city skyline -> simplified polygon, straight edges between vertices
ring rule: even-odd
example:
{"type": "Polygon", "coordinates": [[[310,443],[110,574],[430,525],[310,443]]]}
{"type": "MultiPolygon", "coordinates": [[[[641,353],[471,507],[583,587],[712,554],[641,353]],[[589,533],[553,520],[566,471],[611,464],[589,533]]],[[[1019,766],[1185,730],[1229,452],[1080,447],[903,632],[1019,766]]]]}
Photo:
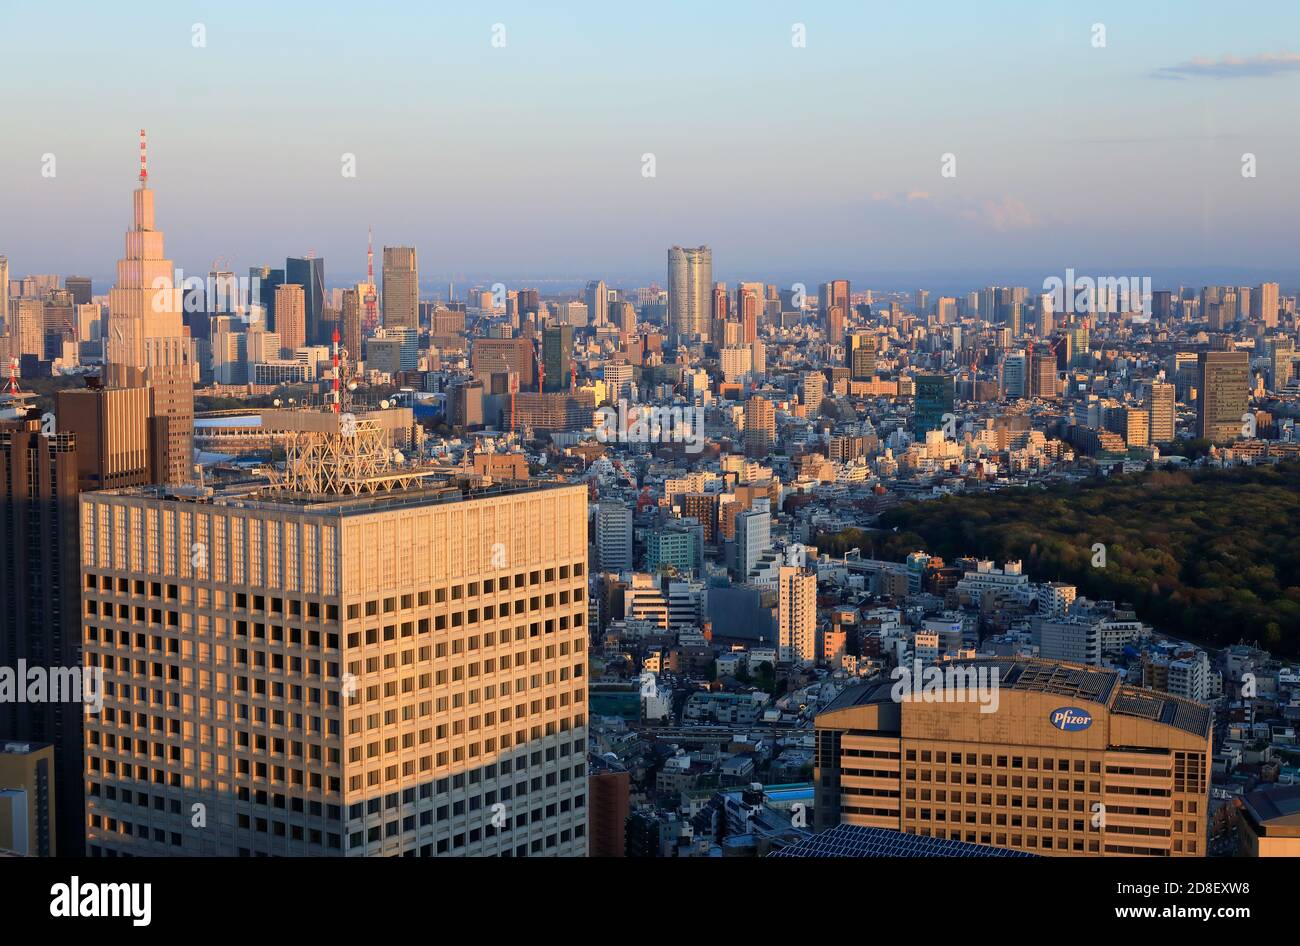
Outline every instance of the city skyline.
{"type": "MultiPolygon", "coordinates": [[[[1220,267],[1297,278],[1284,236],[1300,202],[1295,176],[1283,173],[1298,132],[1278,121],[1295,89],[1300,53],[1270,45],[1300,14],[1279,4],[1221,15],[1208,4],[1180,5],[1178,19],[1108,4],[1085,14],[1012,3],[992,12],[955,9],[929,21],[901,11],[814,10],[802,15],[768,4],[743,19],[671,4],[640,15],[580,4],[542,13],[513,5],[492,14],[377,11],[340,31],[340,13],[320,10],[311,20],[283,11],[234,6],[132,18],[129,38],[111,13],[81,7],[86,28],[68,33],[73,70],[29,86],[6,118],[19,145],[0,156],[0,218],[23,223],[24,246],[2,234],[13,267],[33,274],[61,267],[107,279],[115,186],[133,172],[129,134],[149,127],[177,265],[204,273],[222,255],[238,270],[310,251],[332,262],[337,286],[362,278],[365,228],[373,223],[383,245],[418,246],[428,284],[454,275],[634,279],[654,276],[665,245],[718,247],[717,278],[900,280],[929,272],[1094,268],[1105,272],[1220,267]],[[174,79],[159,87],[127,72],[104,70],[89,94],[79,75],[124,41],[149,49],[174,79]],[[380,85],[411,89],[405,103],[369,91],[380,85]],[[332,70],[334,56],[356,57],[357,69],[332,70]],[[1254,156],[1254,177],[1242,177],[1245,154],[1254,156]]],[[[43,13],[24,7],[8,13],[15,38],[41,28],[43,13]]],[[[20,76],[35,47],[15,42],[2,50],[20,76]]]]}
{"type": "MultiPolygon", "coordinates": [[[[519,857],[734,860],[779,857],[988,859],[993,885],[1056,913],[1218,919],[1284,903],[1226,861],[1300,856],[1300,276],[1290,231],[1300,205],[1293,110],[1300,55],[1278,39],[1300,27],[1300,9],[1004,3],[879,9],[839,3],[606,8],[590,2],[473,11],[403,3],[367,8],[141,3],[124,14],[71,1],[52,14],[34,5],[0,13],[0,58],[21,77],[5,98],[0,190],[0,865],[36,857],[27,879],[77,857],[110,861],[10,897],[56,917],[195,918],[189,861],[170,874],[172,859],[519,857]],[[1164,882],[1172,858],[1208,858],[1213,884],[1164,882]],[[1088,859],[1033,872],[1033,884],[991,873],[1026,857],[1088,859]],[[62,69],[32,50],[53,33],[62,69]]],[[[263,904],[311,902],[248,868],[263,904]]],[[[889,884],[931,899],[939,872],[914,882],[885,868],[889,884]]]]}

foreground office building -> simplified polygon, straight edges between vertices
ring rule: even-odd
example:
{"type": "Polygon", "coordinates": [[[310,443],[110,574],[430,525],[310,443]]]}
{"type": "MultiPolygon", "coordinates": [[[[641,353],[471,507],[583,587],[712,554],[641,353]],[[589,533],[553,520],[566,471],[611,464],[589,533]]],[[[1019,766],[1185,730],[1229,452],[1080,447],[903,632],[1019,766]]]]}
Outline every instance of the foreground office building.
{"type": "MultiPolygon", "coordinates": [[[[583,486],[464,492],[387,461],[387,448],[361,456],[348,437],[315,431],[290,448],[290,471],[273,486],[212,490],[144,487],[82,496],[82,609],[86,663],[106,673],[104,711],[86,722],[87,842],[91,855],[586,855],[586,493],[583,486]]],[[[363,420],[357,440],[377,433],[363,420]]]]}
{"type": "Polygon", "coordinates": [[[845,823],[1051,855],[1204,856],[1208,803],[1211,715],[1205,705],[1122,684],[1119,673],[1040,660],[978,660],[962,667],[997,675],[996,710],[982,713],[980,700],[937,702],[918,696],[894,700],[892,681],[866,683],[846,690],[816,718],[818,795],[815,810],[818,830],[845,823]]]}

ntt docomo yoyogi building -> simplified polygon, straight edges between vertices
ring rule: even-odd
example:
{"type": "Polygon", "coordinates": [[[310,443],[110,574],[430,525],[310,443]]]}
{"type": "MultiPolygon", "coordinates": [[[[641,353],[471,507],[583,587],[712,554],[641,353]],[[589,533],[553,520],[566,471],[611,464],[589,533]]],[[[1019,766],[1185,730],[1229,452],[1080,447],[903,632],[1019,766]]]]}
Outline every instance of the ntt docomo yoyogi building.
{"type": "Polygon", "coordinates": [[[996,678],[996,699],[943,699],[943,691],[902,694],[890,679],[848,688],[817,717],[816,826],[819,831],[842,822],[1050,855],[1073,856],[1205,856],[1212,726],[1210,709],[1199,703],[1123,684],[1119,672],[1033,659],[987,659],[960,663],[962,669],[982,670],[985,680],[996,678]]]}

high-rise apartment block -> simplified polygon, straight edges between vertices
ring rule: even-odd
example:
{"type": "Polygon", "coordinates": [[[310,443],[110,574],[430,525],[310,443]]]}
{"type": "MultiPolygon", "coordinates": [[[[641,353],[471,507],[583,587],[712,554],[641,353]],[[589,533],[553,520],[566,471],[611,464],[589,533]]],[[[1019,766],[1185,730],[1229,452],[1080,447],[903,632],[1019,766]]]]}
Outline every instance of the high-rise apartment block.
{"type": "Polygon", "coordinates": [[[1173,442],[1175,437],[1176,405],[1175,386],[1169,383],[1153,382],[1147,388],[1147,404],[1149,420],[1149,432],[1150,442],[1156,444],[1173,442]]]}
{"type": "Polygon", "coordinates": [[[781,662],[811,665],[817,660],[817,618],[816,603],[817,581],[815,571],[795,566],[781,566],[778,575],[778,654],[781,662]]]}

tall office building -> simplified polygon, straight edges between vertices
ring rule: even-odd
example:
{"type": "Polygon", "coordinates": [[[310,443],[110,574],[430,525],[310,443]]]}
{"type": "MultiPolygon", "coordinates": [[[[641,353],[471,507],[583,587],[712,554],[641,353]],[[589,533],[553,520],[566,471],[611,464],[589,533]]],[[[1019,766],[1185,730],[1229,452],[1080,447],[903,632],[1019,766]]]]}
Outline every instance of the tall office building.
{"type": "Polygon", "coordinates": [[[57,393],[56,414],[59,428],[76,435],[77,453],[77,484],[80,491],[144,485],[160,482],[161,471],[153,468],[154,455],[150,448],[151,392],[144,386],[104,388],[94,379],[84,388],[62,390],[57,393]]]}
{"type": "Polygon", "coordinates": [[[71,293],[73,306],[89,304],[92,298],[92,281],[90,277],[80,276],[67,276],[65,280],[65,289],[71,293]]]}
{"type": "Polygon", "coordinates": [[[1175,437],[1176,405],[1175,386],[1169,383],[1153,382],[1147,386],[1147,403],[1149,418],[1149,429],[1150,441],[1155,444],[1172,443],[1175,437]]]}
{"type": "Polygon", "coordinates": [[[822,284],[819,293],[819,300],[824,331],[830,344],[838,345],[843,343],[844,333],[850,308],[850,284],[848,280],[839,279],[822,284]]]}
{"type": "Polygon", "coordinates": [[[803,391],[802,396],[804,405],[809,416],[815,416],[820,409],[825,396],[826,386],[826,377],[821,371],[808,371],[803,374],[802,387],[803,391]]]}
{"type": "Polygon", "coordinates": [[[752,456],[763,456],[769,453],[776,440],[775,408],[771,402],[761,396],[753,396],[745,404],[745,415],[744,444],[746,453],[752,456]]]}
{"type": "Polygon", "coordinates": [[[364,305],[362,293],[357,287],[343,290],[339,325],[340,344],[347,353],[349,361],[354,368],[361,355],[363,305],[364,305]]]}
{"type": "Polygon", "coordinates": [[[262,306],[265,318],[266,332],[276,332],[275,294],[278,287],[286,282],[285,270],[263,266],[251,267],[249,272],[251,301],[262,306]]]}
{"type": "Polygon", "coordinates": [[[770,499],[755,499],[749,509],[738,514],[735,519],[735,545],[736,581],[746,582],[762,556],[772,547],[770,499]]]}
{"type": "Polygon", "coordinates": [[[15,300],[14,313],[15,330],[13,335],[17,343],[14,349],[14,355],[32,355],[40,359],[45,358],[44,345],[44,303],[38,299],[21,298],[15,300]]]}
{"type": "Polygon", "coordinates": [[[555,325],[543,328],[542,339],[543,390],[550,392],[566,391],[570,388],[573,346],[573,328],[568,325],[555,325]]]}
{"type": "Polygon", "coordinates": [[[870,381],[875,375],[877,371],[877,358],[878,340],[876,336],[864,333],[855,333],[849,336],[849,365],[851,378],[856,381],[870,381]]]}
{"type": "Polygon", "coordinates": [[[330,431],[298,434],[290,445],[289,467],[277,485],[183,497],[150,488],[92,493],[82,496],[83,629],[86,666],[102,668],[111,682],[104,711],[86,721],[87,839],[90,855],[152,854],[369,856],[586,855],[587,495],[584,486],[497,488],[482,495],[427,481],[421,471],[393,464],[379,426],[362,418],[351,439],[330,431]]]}
{"type": "Polygon", "coordinates": [[[778,576],[778,655],[781,662],[808,665],[816,662],[817,615],[816,606],[817,581],[815,571],[797,566],[781,566],[778,576]]]}
{"type": "Polygon", "coordinates": [[[669,300],[668,323],[669,332],[676,336],[688,338],[703,337],[707,339],[710,329],[711,291],[713,286],[711,249],[706,246],[687,248],[675,246],[668,251],[668,286],[669,300]]]}
{"type": "MultiPolygon", "coordinates": [[[[291,258],[286,260],[285,283],[301,286],[304,294],[304,330],[305,344],[323,344],[328,342],[334,325],[325,326],[324,313],[324,259],[315,257],[291,258]]],[[[282,331],[277,321],[277,331],[282,331]]]]}
{"type": "Polygon", "coordinates": [[[609,311],[608,290],[603,280],[594,280],[587,283],[584,295],[589,317],[589,323],[595,327],[603,326],[609,323],[609,311]]]}
{"type": "MultiPolygon", "coordinates": [[[[46,668],[52,681],[81,667],[79,604],[77,489],[77,444],[75,434],[64,432],[43,436],[41,422],[35,418],[0,421],[0,667],[17,669],[21,660],[32,668],[46,668]]],[[[59,853],[80,854],[83,834],[81,729],[85,708],[63,692],[64,699],[0,700],[0,738],[52,744],[59,853]]]]}
{"type": "Polygon", "coordinates": [[[416,249],[412,247],[383,247],[382,258],[382,303],[383,323],[386,328],[393,327],[419,328],[418,311],[418,270],[416,249]]]}
{"type": "Polygon", "coordinates": [[[1027,397],[1045,400],[1054,400],[1059,396],[1058,365],[1058,358],[1049,346],[1030,346],[1027,354],[1028,386],[1027,397]]]}
{"type": "Polygon", "coordinates": [[[1218,443],[1230,442],[1242,434],[1243,416],[1248,408],[1250,384],[1249,354],[1244,351],[1207,351],[1198,353],[1199,382],[1197,409],[1197,436],[1218,443]]]}
{"type": "Polygon", "coordinates": [[[927,431],[944,430],[944,415],[952,415],[954,410],[955,385],[953,376],[945,374],[941,375],[918,374],[914,379],[915,389],[915,404],[913,428],[913,434],[918,441],[924,441],[927,431]]]}
{"type": "Polygon", "coordinates": [[[152,391],[151,441],[159,460],[160,480],[170,484],[184,484],[190,480],[193,457],[194,378],[195,372],[194,344],[182,319],[182,287],[174,287],[173,263],[164,257],[164,234],[155,228],[154,192],[149,189],[142,131],[140,185],[133,193],[133,227],[126,233],[124,258],[118,262],[115,286],[110,290],[105,378],[109,387],[132,387],[144,382],[152,391]]]}
{"type": "Polygon", "coordinates": [[[7,257],[0,255],[0,334],[14,334],[9,322],[10,305],[9,294],[9,263],[7,257]]]}
{"type": "Polygon", "coordinates": [[[307,344],[306,294],[303,286],[293,283],[287,283],[276,287],[275,308],[277,315],[277,332],[281,341],[281,357],[291,358],[297,349],[307,344]]]}
{"type": "Polygon", "coordinates": [[[1025,397],[1026,385],[1027,358],[1023,350],[1007,353],[1002,364],[1001,391],[1003,397],[1009,399],[1017,399],[1025,397]]]}
{"type": "Polygon", "coordinates": [[[1210,780],[1211,712],[1202,704],[1127,685],[1119,672],[1039,660],[997,659],[955,665],[965,696],[954,686],[938,694],[918,683],[896,699],[892,691],[903,682],[870,682],[847,689],[816,717],[816,826],[819,831],[840,823],[889,828],[915,834],[1058,856],[1204,856],[1210,780]],[[979,672],[997,675],[997,689],[970,690],[979,672]],[[993,692],[997,698],[996,711],[981,712],[993,692]]]}
{"type": "Polygon", "coordinates": [[[1274,282],[1261,284],[1251,295],[1251,316],[1253,320],[1260,323],[1266,328],[1273,328],[1277,326],[1279,307],[1279,284],[1274,282]]]}
{"type": "Polygon", "coordinates": [[[602,571],[619,573],[633,569],[633,513],[631,507],[617,499],[601,500],[597,507],[595,537],[598,565],[602,571]]]}

